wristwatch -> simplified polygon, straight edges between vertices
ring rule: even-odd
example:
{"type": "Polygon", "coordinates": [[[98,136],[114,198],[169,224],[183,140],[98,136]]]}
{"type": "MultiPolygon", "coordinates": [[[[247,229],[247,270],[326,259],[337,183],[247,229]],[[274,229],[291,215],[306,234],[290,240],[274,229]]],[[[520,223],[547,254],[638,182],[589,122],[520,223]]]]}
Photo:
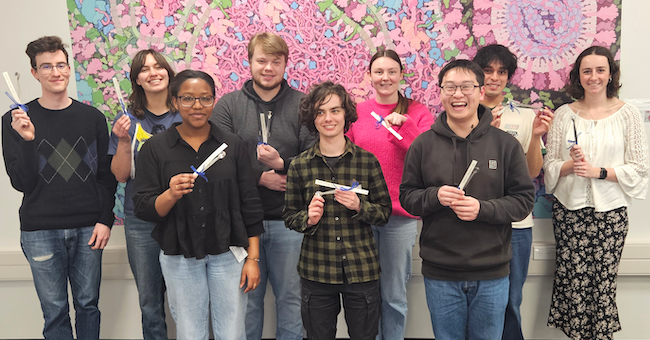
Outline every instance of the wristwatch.
{"type": "Polygon", "coordinates": [[[607,169],[602,167],[601,166],[600,175],[599,179],[606,179],[606,178],[608,174],[607,169]]]}

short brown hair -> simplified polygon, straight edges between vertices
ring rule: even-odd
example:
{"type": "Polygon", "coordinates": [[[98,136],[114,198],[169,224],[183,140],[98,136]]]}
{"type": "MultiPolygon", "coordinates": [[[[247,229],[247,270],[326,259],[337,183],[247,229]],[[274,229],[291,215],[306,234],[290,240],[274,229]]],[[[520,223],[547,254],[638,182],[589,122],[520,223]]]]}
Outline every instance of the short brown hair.
{"type": "Polygon", "coordinates": [[[584,89],[580,83],[580,67],[583,58],[589,55],[599,55],[607,58],[610,70],[611,82],[610,80],[607,86],[607,97],[612,98],[618,95],[618,90],[620,89],[621,85],[619,81],[620,75],[620,69],[618,65],[615,61],[612,54],[607,48],[600,46],[591,46],[583,51],[578,57],[572,69],[569,74],[569,82],[566,87],[566,92],[575,99],[582,99],[584,96],[584,89]]]}
{"type": "Polygon", "coordinates": [[[288,62],[288,58],[289,52],[288,47],[286,43],[281,37],[276,34],[268,32],[265,32],[256,34],[252,37],[248,45],[248,57],[249,63],[253,56],[256,47],[260,46],[263,53],[271,55],[281,55],[285,57],[285,62],[288,62]]]}
{"type": "Polygon", "coordinates": [[[355,122],[358,117],[356,109],[356,105],[349,94],[342,85],[336,84],[330,81],[326,81],[312,87],[311,91],[301,100],[300,107],[300,122],[305,125],[312,134],[319,135],[314,122],[316,118],[319,108],[330,95],[336,95],[340,98],[342,107],[345,111],[345,120],[344,133],[349,130],[351,123],[355,122]]]}
{"type": "Polygon", "coordinates": [[[29,56],[32,69],[36,69],[36,56],[40,54],[45,52],[49,52],[54,53],[60,50],[64,53],[67,62],[69,58],[66,49],[67,45],[63,43],[60,37],[56,36],[45,36],[33,41],[28,44],[25,52],[29,56]]]}
{"type": "MultiPolygon", "coordinates": [[[[131,64],[130,77],[132,91],[128,98],[130,107],[133,115],[140,119],[144,119],[144,111],[148,105],[146,95],[142,86],[137,83],[138,77],[146,61],[146,57],[151,54],[157,63],[167,71],[169,80],[168,86],[174,78],[175,72],[162,54],[152,49],[140,50],[134,57],[131,64]]],[[[171,111],[176,111],[173,105],[171,97],[168,92],[166,103],[167,108],[171,111]]]]}

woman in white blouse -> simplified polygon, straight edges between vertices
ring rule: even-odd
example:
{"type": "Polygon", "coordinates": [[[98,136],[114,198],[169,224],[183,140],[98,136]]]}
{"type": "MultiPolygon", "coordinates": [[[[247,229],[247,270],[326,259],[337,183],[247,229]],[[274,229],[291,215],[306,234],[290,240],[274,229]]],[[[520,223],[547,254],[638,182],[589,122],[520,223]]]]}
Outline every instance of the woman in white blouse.
{"type": "Polygon", "coordinates": [[[544,163],[546,191],[556,196],[552,215],[557,251],[554,286],[548,326],[560,329],[571,339],[613,339],[613,333],[621,329],[615,301],[617,272],[628,227],[627,208],[632,198],[645,199],[648,185],[648,149],[645,131],[640,113],[635,107],[617,99],[620,71],[609,50],[599,46],[592,46],[579,55],[571,72],[567,91],[577,101],[562,106],[555,113],[555,122],[548,133],[547,152],[544,163]]]}

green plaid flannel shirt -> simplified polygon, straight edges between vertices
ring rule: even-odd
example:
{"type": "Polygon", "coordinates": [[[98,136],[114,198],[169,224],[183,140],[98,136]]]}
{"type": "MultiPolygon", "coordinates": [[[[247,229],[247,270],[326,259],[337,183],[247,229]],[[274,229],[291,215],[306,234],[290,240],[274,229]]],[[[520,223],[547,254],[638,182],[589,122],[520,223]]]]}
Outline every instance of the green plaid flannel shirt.
{"type": "Polygon", "coordinates": [[[298,270],[300,277],[317,282],[331,284],[344,284],[344,274],[347,283],[362,283],[379,279],[380,271],[378,253],[372,231],[371,225],[384,226],[391,215],[392,206],[388,190],[378,161],[374,155],[358,147],[346,138],[345,152],[340,156],[335,168],[330,168],[320,150],[318,143],[294,158],[288,170],[283,217],[287,227],[305,234],[302,245],[298,270]],[[307,227],[308,207],[314,192],[330,190],[313,183],[317,179],[348,186],[354,180],[358,181],[363,189],[369,190],[369,196],[358,194],[360,198],[360,209],[359,214],[336,202],[333,195],[325,195],[324,213],[319,223],[311,227],[307,227]]]}

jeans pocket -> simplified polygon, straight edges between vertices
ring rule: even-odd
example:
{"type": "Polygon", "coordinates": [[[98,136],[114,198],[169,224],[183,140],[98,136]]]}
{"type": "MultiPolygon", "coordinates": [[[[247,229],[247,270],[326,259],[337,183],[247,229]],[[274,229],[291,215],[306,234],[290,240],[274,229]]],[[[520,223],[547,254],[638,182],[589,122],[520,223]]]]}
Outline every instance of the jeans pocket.
{"type": "Polygon", "coordinates": [[[374,288],[364,293],[365,298],[367,307],[367,314],[365,336],[366,339],[373,339],[377,336],[378,332],[379,322],[381,310],[381,298],[378,283],[374,288]]]}

